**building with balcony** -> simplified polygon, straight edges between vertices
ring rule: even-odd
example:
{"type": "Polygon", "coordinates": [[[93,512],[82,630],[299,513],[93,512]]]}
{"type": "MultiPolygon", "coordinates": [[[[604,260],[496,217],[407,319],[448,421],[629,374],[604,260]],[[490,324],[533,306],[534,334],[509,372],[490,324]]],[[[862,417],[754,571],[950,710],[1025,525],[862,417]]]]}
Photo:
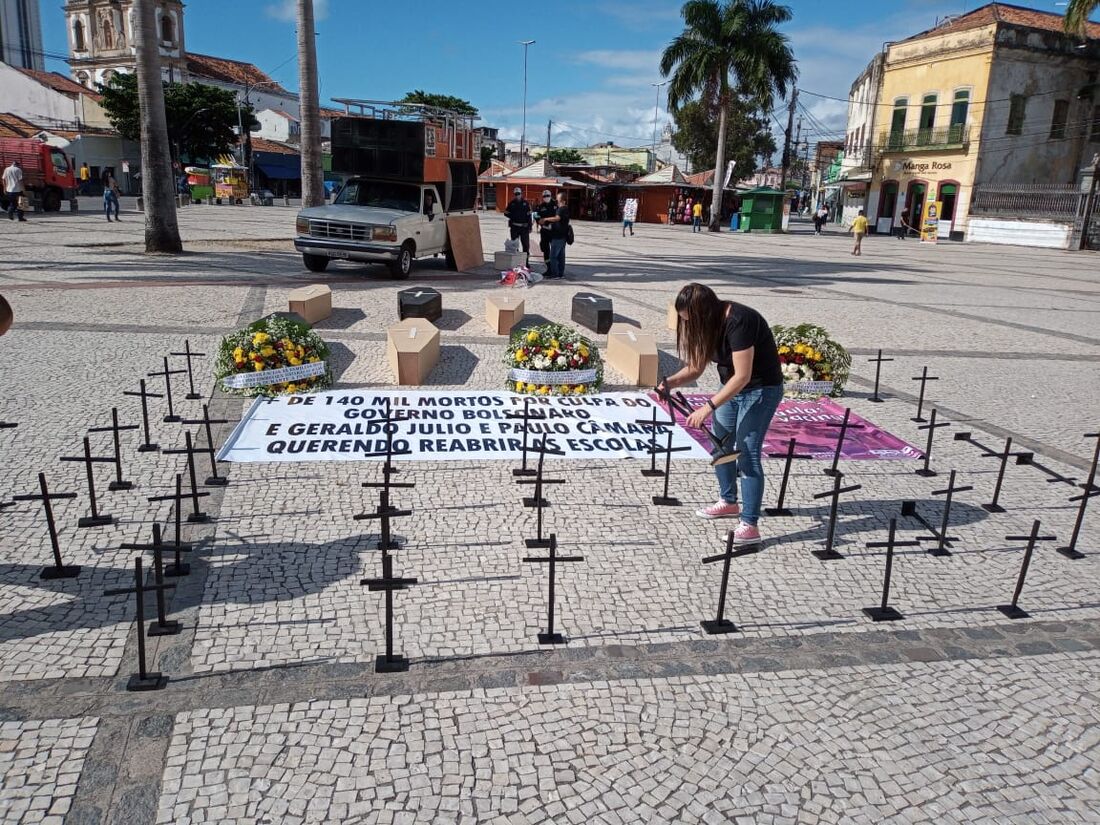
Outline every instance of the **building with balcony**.
{"type": "Polygon", "coordinates": [[[868,65],[852,84],[849,93],[846,132],[841,151],[842,159],[835,180],[830,181],[838,219],[849,226],[860,209],[871,209],[869,193],[876,152],[874,147],[875,129],[879,121],[878,117],[885,56],[884,51],[875,55],[868,65]]]}
{"type": "Polygon", "coordinates": [[[1073,184],[1082,165],[1100,150],[1100,90],[1096,85],[1100,65],[1100,25],[1090,23],[1085,41],[1065,34],[1061,15],[995,2],[965,14],[949,17],[934,27],[902,41],[887,44],[882,54],[881,89],[871,124],[869,197],[865,208],[877,232],[887,232],[900,225],[903,210],[908,209],[910,227],[919,228],[929,204],[940,202],[939,237],[963,239],[967,233],[970,201],[975,186],[994,183],[1073,184]]]}

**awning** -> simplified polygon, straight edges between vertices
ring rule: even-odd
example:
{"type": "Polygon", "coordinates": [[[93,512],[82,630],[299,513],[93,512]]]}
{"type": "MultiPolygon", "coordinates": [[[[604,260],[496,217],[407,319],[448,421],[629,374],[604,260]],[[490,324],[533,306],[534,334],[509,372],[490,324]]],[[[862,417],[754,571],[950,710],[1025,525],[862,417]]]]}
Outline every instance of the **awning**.
{"type": "Polygon", "coordinates": [[[298,180],[301,176],[300,170],[293,170],[273,164],[263,163],[257,163],[256,165],[266,176],[270,180],[298,180]]]}

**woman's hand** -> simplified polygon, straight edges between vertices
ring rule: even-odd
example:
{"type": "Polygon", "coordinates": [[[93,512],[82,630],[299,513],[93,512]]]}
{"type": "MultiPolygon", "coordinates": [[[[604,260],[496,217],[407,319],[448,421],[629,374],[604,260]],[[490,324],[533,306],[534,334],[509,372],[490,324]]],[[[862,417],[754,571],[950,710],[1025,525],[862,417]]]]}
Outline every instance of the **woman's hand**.
{"type": "Polygon", "coordinates": [[[688,426],[697,429],[701,429],[705,424],[711,413],[709,406],[705,405],[693,411],[686,421],[688,426]]]}

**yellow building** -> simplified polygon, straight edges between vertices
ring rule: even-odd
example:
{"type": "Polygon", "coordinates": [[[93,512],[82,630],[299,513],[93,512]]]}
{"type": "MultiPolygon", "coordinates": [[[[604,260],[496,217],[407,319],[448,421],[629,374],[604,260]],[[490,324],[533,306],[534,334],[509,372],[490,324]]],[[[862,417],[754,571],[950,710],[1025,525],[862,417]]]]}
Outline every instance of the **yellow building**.
{"type": "Polygon", "coordinates": [[[879,233],[900,228],[903,209],[909,209],[909,226],[919,227],[929,203],[942,201],[939,237],[965,238],[969,206],[973,186],[985,183],[1073,183],[1082,164],[1100,149],[1100,111],[1092,100],[1100,59],[1100,26],[1091,25],[1086,43],[1064,35],[1061,16],[994,2],[969,13],[950,18],[934,28],[886,47],[876,119],[875,152],[868,216],[879,233]]]}

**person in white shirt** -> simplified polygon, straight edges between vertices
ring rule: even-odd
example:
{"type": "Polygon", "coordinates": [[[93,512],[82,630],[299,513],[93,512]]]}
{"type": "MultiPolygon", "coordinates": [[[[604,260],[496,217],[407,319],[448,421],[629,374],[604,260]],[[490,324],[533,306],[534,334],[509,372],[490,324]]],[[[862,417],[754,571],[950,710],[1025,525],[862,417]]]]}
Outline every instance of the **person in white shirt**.
{"type": "Polygon", "coordinates": [[[24,211],[20,206],[20,200],[24,193],[23,175],[20,160],[13,160],[10,166],[3,171],[3,188],[8,202],[7,211],[10,220],[14,220],[17,214],[19,221],[25,221],[24,211]]]}

